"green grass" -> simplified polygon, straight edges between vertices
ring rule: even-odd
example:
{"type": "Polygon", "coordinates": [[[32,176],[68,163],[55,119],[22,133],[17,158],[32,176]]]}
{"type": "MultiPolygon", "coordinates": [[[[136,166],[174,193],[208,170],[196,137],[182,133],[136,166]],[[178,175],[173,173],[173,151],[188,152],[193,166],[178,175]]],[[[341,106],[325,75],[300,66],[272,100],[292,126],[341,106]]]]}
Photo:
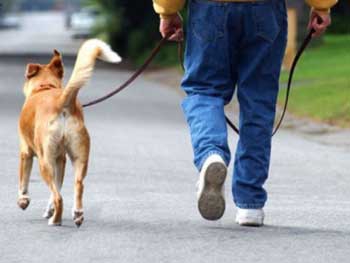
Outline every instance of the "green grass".
{"type": "MultiPolygon", "coordinates": [[[[340,36],[333,35],[325,37],[324,42],[321,46],[307,50],[307,51],[301,59],[294,77],[294,86],[292,90],[288,111],[296,116],[305,117],[318,121],[320,121],[344,127],[350,127],[350,35],[340,36]]],[[[279,104],[284,103],[285,90],[280,91],[279,104]]],[[[285,83],[288,77],[288,73],[283,73],[280,80],[285,83]]]]}

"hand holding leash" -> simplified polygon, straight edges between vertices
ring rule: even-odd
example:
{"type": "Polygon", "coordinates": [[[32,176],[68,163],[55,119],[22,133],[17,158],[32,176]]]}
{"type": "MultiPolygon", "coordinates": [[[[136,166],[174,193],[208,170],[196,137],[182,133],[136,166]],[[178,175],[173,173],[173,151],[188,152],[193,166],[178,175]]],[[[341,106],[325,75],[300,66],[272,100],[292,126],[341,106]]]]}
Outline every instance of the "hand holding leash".
{"type": "Polygon", "coordinates": [[[331,22],[331,17],[330,13],[324,12],[319,12],[315,10],[312,10],[310,14],[310,20],[308,25],[308,29],[313,31],[312,37],[320,37],[327,29],[330,26],[331,22]]]}
{"type": "Polygon", "coordinates": [[[183,21],[181,16],[179,13],[175,14],[165,18],[161,18],[160,23],[160,27],[159,29],[161,34],[163,38],[167,38],[169,41],[182,42],[184,38],[183,27],[183,21]]]}

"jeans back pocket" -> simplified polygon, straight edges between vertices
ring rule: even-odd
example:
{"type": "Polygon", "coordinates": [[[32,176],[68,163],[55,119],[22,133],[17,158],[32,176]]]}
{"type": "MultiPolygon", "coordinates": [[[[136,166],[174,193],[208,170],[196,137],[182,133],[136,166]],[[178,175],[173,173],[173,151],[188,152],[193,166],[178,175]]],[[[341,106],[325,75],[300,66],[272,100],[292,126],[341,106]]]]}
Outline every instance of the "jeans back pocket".
{"type": "Polygon", "coordinates": [[[214,42],[219,38],[224,36],[224,24],[227,13],[227,4],[214,2],[203,0],[192,0],[190,4],[190,14],[189,21],[191,30],[194,36],[203,42],[214,42]]]}
{"type": "Polygon", "coordinates": [[[277,19],[274,7],[272,1],[265,1],[267,2],[262,2],[256,3],[253,7],[253,12],[254,20],[255,24],[256,34],[269,42],[273,43],[277,37],[280,31],[280,27],[277,19]]]}

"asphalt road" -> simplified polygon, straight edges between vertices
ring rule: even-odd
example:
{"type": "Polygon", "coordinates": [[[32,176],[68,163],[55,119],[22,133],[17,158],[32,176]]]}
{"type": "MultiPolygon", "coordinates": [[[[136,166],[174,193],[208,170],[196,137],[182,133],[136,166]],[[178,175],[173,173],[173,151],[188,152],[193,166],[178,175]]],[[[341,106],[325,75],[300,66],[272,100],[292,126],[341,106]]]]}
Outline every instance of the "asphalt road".
{"type": "Polygon", "coordinates": [[[83,41],[71,38],[72,32],[66,30],[64,26],[64,15],[60,12],[31,12],[29,13],[19,13],[19,19],[20,27],[16,29],[0,30],[0,56],[9,55],[36,55],[52,53],[53,49],[59,48],[59,51],[67,55],[74,55],[77,49],[83,41]]]}
{"type": "MultiPolygon", "coordinates": [[[[31,204],[24,212],[17,207],[18,148],[17,121],[23,98],[22,92],[24,60],[0,60],[0,262],[8,263],[17,262],[175,262],[262,262],[267,263],[304,262],[349,262],[350,254],[350,160],[349,131],[337,131],[317,133],[306,133],[295,130],[283,130],[274,138],[271,174],[268,183],[269,200],[266,210],[266,226],[262,228],[246,228],[237,226],[234,222],[235,211],[230,191],[231,178],[226,183],[227,210],[221,221],[208,223],[200,217],[196,207],[195,186],[197,174],[192,165],[192,152],[186,125],[179,105],[181,100],[176,83],[169,87],[151,78],[141,78],[133,86],[108,102],[85,111],[86,123],[92,138],[92,148],[90,165],[85,185],[85,223],[80,229],[76,228],[70,216],[73,200],[73,178],[71,166],[67,166],[66,180],[62,191],[65,208],[62,227],[49,227],[46,220],[41,218],[49,195],[48,190],[38,174],[37,163],[35,163],[30,184],[31,204]]],[[[98,67],[91,83],[79,93],[81,101],[87,101],[105,93],[113,86],[128,77],[130,73],[117,69],[98,67]]],[[[230,133],[230,140],[233,152],[237,137],[230,133]]],[[[66,75],[70,74],[71,66],[67,64],[66,75]]]]}
{"type": "MultiPolygon", "coordinates": [[[[18,155],[18,144],[16,125],[23,97],[21,92],[24,67],[23,62],[0,62],[0,124],[0,159],[1,163],[0,190],[0,262],[204,262],[347,262],[350,255],[350,190],[349,164],[350,153],[347,146],[322,144],[298,133],[284,130],[275,138],[271,174],[267,188],[271,197],[266,208],[266,226],[262,228],[242,228],[234,224],[234,206],[231,199],[229,179],[226,186],[228,206],[225,216],[219,222],[207,222],[201,219],[196,209],[195,186],[197,175],[191,163],[192,156],[187,128],[179,106],[181,98],[175,90],[142,77],[134,86],[108,102],[86,110],[86,122],[92,138],[92,151],[89,172],[86,180],[85,203],[86,222],[79,230],[75,227],[70,215],[73,200],[72,169],[68,166],[63,193],[65,208],[62,227],[48,227],[46,220],[41,218],[48,196],[47,188],[41,179],[36,164],[31,179],[30,191],[32,202],[25,213],[16,206],[18,155]]],[[[112,69],[98,68],[91,83],[80,93],[82,102],[105,93],[110,87],[126,78],[130,73],[112,69]]],[[[231,134],[230,139],[234,148],[237,137],[231,134]]],[[[68,66],[67,75],[72,70],[68,66]]]]}

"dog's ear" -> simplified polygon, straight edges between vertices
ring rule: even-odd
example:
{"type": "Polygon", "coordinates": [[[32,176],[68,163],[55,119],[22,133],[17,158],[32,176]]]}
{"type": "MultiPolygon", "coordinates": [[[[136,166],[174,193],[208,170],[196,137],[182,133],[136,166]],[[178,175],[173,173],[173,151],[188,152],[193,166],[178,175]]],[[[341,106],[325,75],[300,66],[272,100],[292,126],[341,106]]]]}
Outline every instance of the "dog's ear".
{"type": "Polygon", "coordinates": [[[58,56],[61,57],[61,56],[60,52],[55,49],[54,50],[54,56],[58,56]]]}
{"type": "Polygon", "coordinates": [[[54,51],[54,55],[52,59],[49,64],[49,67],[59,78],[63,78],[64,72],[63,64],[61,56],[59,52],[55,49],[54,51]]]}
{"type": "Polygon", "coordinates": [[[28,80],[29,79],[33,77],[38,74],[39,70],[41,69],[41,65],[37,64],[28,64],[26,70],[25,76],[28,80]]]}

